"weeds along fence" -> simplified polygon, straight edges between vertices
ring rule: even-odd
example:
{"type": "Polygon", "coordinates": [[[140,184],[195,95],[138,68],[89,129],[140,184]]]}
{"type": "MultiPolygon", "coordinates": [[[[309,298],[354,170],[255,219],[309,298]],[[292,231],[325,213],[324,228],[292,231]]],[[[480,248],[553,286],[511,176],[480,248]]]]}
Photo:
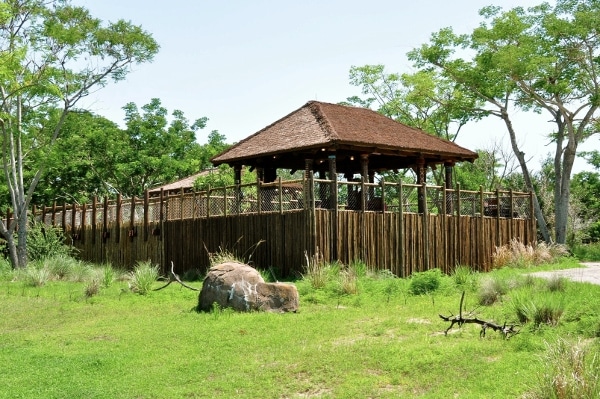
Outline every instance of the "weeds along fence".
{"type": "Polygon", "coordinates": [[[153,198],[147,191],[143,198],[94,200],[91,204],[64,204],[34,209],[35,218],[45,224],[60,226],[85,260],[131,268],[136,262],[149,260],[168,271],[172,261],[178,274],[197,269],[202,272],[209,268],[211,254],[225,251],[261,269],[271,268],[279,276],[302,273],[306,257],[316,254],[325,261],[339,261],[345,264],[355,261],[364,261],[370,268],[390,270],[400,277],[436,267],[450,273],[456,265],[469,265],[478,270],[489,270],[495,247],[508,244],[513,239],[533,246],[536,241],[536,228],[531,193],[507,191],[470,191],[433,186],[396,183],[382,180],[377,184],[361,181],[321,180],[312,177],[305,179],[249,184],[209,189],[205,191],[168,195],[163,191],[153,198]]]}

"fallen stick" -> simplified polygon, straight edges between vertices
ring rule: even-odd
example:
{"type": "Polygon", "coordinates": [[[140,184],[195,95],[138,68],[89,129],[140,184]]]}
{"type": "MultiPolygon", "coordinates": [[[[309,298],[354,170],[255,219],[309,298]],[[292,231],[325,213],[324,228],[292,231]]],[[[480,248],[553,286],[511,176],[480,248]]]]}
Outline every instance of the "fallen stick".
{"type": "Polygon", "coordinates": [[[519,333],[519,330],[515,330],[515,325],[507,325],[505,322],[503,325],[499,325],[492,322],[479,319],[475,317],[471,318],[467,318],[463,317],[463,305],[465,293],[463,290],[460,302],[459,315],[453,316],[455,315],[446,316],[439,314],[440,318],[451,323],[449,327],[445,331],[445,335],[447,335],[448,331],[452,329],[455,324],[458,324],[459,328],[464,324],[477,324],[481,325],[480,337],[485,337],[486,331],[489,328],[502,333],[505,339],[507,339],[519,333]]]}
{"type": "Polygon", "coordinates": [[[164,285],[158,288],[154,289],[154,291],[162,290],[168,286],[173,282],[177,282],[182,285],[182,286],[191,290],[197,291],[201,291],[197,288],[195,288],[187,285],[182,281],[180,279],[178,275],[174,273],[174,264],[171,260],[171,268],[169,276],[169,281],[164,285]]]}

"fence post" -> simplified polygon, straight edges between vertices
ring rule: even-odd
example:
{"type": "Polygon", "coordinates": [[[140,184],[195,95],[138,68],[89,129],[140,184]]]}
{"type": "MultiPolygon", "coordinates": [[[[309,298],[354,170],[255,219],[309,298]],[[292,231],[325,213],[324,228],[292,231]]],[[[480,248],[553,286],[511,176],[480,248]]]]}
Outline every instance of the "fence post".
{"type": "Polygon", "coordinates": [[[128,235],[130,239],[130,241],[133,241],[133,239],[136,235],[135,226],[135,211],[136,197],[132,196],[131,200],[130,209],[130,213],[129,230],[128,235]]]}
{"type": "Polygon", "coordinates": [[[109,237],[108,224],[108,198],[104,196],[103,211],[103,242],[106,242],[109,237]]]}
{"type": "Polygon", "coordinates": [[[76,224],[76,218],[77,206],[75,202],[73,202],[71,212],[72,210],[71,217],[71,236],[73,241],[77,239],[76,224]]]}
{"type": "Polygon", "coordinates": [[[85,202],[82,205],[81,213],[81,217],[80,228],[81,229],[80,234],[80,240],[83,244],[85,241],[85,236],[86,216],[87,206],[85,202]]]}
{"type": "Polygon", "coordinates": [[[404,270],[404,221],[403,196],[403,185],[401,179],[398,183],[398,196],[399,206],[398,225],[399,233],[399,265],[402,275],[399,273],[396,274],[400,277],[407,277],[406,269],[404,270]]]}
{"type": "Polygon", "coordinates": [[[119,193],[117,197],[116,212],[116,227],[115,242],[119,243],[120,239],[120,233],[122,222],[122,195],[119,193]]]}
{"type": "Polygon", "coordinates": [[[281,176],[279,176],[278,179],[278,191],[279,207],[279,211],[280,215],[283,214],[283,190],[281,176]]]}
{"type": "Polygon", "coordinates": [[[143,237],[144,241],[148,241],[149,216],[149,191],[147,188],[144,193],[143,217],[143,227],[144,235],[143,237]]]}
{"type": "Polygon", "coordinates": [[[486,260],[485,256],[486,252],[486,243],[484,227],[485,226],[484,219],[485,212],[484,203],[484,189],[482,185],[480,185],[479,196],[480,202],[479,206],[480,214],[480,231],[479,244],[477,245],[478,251],[478,261],[479,267],[483,266],[487,269],[485,264],[486,260]]]}
{"type": "Polygon", "coordinates": [[[62,209],[61,220],[62,230],[65,235],[66,235],[66,211],[67,207],[65,202],[63,202],[62,209]]]}
{"type": "Polygon", "coordinates": [[[430,246],[429,239],[429,213],[427,201],[427,189],[426,182],[423,182],[421,186],[422,198],[422,215],[423,231],[423,235],[424,269],[422,270],[429,270],[429,250],[430,246]]]}
{"type": "Polygon", "coordinates": [[[97,213],[97,196],[93,196],[92,201],[92,210],[91,223],[92,243],[94,246],[96,243],[96,233],[97,213]]]}
{"type": "Polygon", "coordinates": [[[462,253],[461,230],[461,198],[460,183],[456,183],[456,200],[457,214],[456,229],[456,233],[454,234],[454,238],[455,248],[457,248],[457,259],[454,260],[460,264],[463,264],[462,253]]]}

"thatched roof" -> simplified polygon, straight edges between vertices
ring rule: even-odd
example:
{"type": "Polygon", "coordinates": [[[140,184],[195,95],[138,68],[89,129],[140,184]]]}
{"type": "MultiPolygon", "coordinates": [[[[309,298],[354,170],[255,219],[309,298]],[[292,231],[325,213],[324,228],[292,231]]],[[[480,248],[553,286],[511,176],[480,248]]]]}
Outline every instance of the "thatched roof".
{"type": "Polygon", "coordinates": [[[409,167],[419,158],[424,158],[427,164],[432,164],[448,162],[473,161],[478,157],[476,153],[450,142],[397,122],[369,109],[312,101],[238,143],[212,159],[214,165],[222,164],[256,166],[298,169],[304,169],[304,159],[326,158],[328,154],[335,153],[339,160],[351,155],[370,154],[370,166],[381,169],[391,169],[409,167]]]}
{"type": "Polygon", "coordinates": [[[213,172],[216,169],[208,169],[195,174],[173,182],[153,188],[148,191],[150,196],[154,197],[160,194],[161,190],[166,194],[180,193],[183,188],[183,192],[188,192],[192,191],[194,183],[198,178],[202,176],[206,176],[213,172]]]}

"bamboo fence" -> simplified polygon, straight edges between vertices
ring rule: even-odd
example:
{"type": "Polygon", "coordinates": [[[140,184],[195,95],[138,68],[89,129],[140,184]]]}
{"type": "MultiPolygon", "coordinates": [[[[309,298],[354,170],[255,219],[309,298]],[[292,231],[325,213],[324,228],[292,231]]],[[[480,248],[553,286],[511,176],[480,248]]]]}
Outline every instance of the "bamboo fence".
{"type": "Polygon", "coordinates": [[[60,227],[84,260],[130,268],[140,261],[149,261],[160,266],[165,273],[172,261],[178,274],[193,270],[206,271],[212,254],[227,252],[261,269],[271,268],[279,277],[302,273],[306,257],[316,254],[325,261],[339,261],[345,264],[363,260],[370,268],[388,270],[399,276],[407,276],[414,272],[437,268],[449,273],[458,265],[468,265],[481,272],[490,269],[495,248],[516,240],[527,245],[536,245],[536,233],[532,194],[509,191],[486,192],[444,188],[439,186],[415,185],[381,181],[377,184],[360,181],[319,180],[311,177],[307,179],[250,184],[210,189],[204,192],[188,193],[150,197],[147,192],[143,198],[94,200],[91,204],[64,204],[34,209],[35,218],[40,222],[60,227]]]}

